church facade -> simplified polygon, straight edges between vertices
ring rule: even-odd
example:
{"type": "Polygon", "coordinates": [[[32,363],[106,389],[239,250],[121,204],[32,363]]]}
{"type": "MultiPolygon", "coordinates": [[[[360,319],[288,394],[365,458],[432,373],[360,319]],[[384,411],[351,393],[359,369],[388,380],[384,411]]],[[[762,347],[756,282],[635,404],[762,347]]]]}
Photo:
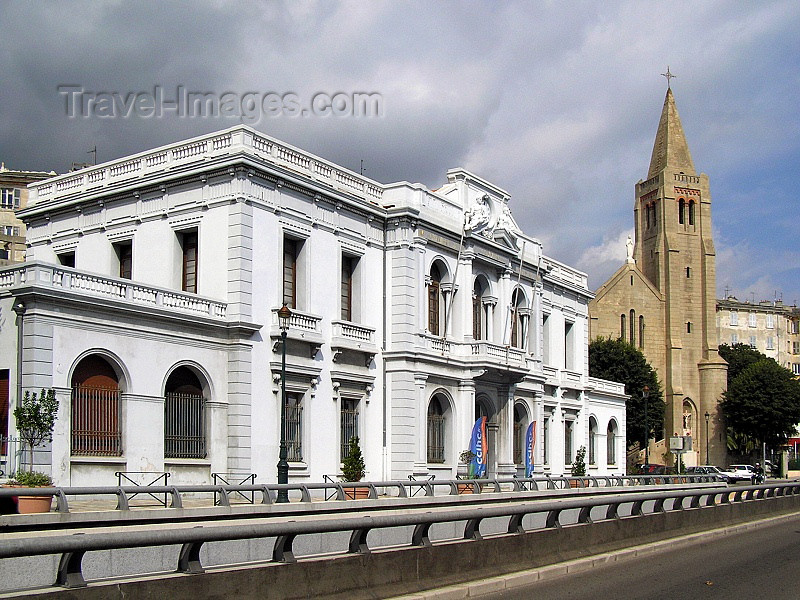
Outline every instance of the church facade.
{"type": "Polygon", "coordinates": [[[452,169],[438,191],[405,182],[384,185],[246,127],[239,126],[32,184],[29,205],[18,214],[28,227],[28,262],[0,270],[0,354],[12,399],[42,388],[55,388],[60,404],[53,443],[36,454],[36,467],[51,472],[59,485],[110,485],[116,472],[170,472],[170,483],[209,483],[212,473],[257,474],[257,481],[275,481],[283,407],[290,482],[316,481],[338,474],[351,436],[359,436],[369,480],[405,479],[409,476],[454,477],[476,419],[487,417],[488,476],[524,474],[525,434],[532,424],[535,473],[564,474],[581,446],[587,447],[588,474],[622,473],[625,469],[625,398],[622,385],[588,377],[587,359],[589,290],[586,275],[545,255],[540,242],[517,227],[507,191],[463,169],[452,169]],[[277,312],[284,304],[293,312],[283,346],[277,312]]]}
{"type": "MultiPolygon", "coordinates": [[[[591,337],[621,338],[640,348],[656,370],[663,387],[666,406],[664,437],[687,436],[692,437],[692,451],[684,455],[685,464],[727,464],[725,428],[719,406],[721,395],[726,388],[727,365],[717,352],[715,252],[712,234],[711,201],[708,175],[696,172],[678,113],[672,89],[668,89],[659,122],[647,177],[636,184],[634,209],[635,245],[628,253],[628,259],[597,292],[590,305],[591,337]]],[[[660,456],[650,461],[660,462],[660,456]]]]}

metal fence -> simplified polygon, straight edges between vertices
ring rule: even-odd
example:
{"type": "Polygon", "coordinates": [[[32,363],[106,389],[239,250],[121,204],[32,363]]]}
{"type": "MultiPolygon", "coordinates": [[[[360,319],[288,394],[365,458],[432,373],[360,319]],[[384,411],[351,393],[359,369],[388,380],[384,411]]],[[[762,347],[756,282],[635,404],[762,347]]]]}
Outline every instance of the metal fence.
{"type": "Polygon", "coordinates": [[[22,445],[20,439],[10,436],[4,436],[0,435],[0,477],[12,477],[19,469],[21,465],[22,445]]]}

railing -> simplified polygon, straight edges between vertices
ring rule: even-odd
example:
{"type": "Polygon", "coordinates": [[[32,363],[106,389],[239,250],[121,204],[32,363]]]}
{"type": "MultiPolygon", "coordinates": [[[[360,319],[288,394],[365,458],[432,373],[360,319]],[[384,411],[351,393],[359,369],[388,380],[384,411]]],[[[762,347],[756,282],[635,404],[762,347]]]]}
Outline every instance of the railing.
{"type": "Polygon", "coordinates": [[[21,266],[0,270],[0,289],[15,287],[24,283],[74,292],[142,306],[156,306],[178,312],[205,315],[213,319],[225,319],[227,308],[226,303],[176,291],[135,283],[130,280],[96,275],[61,266],[35,261],[31,261],[21,266]]]}
{"type": "Polygon", "coordinates": [[[0,435],[0,477],[12,477],[20,469],[22,449],[21,442],[18,438],[0,435]]]}
{"type": "MultiPolygon", "coordinates": [[[[223,473],[212,473],[212,481],[214,486],[227,486],[254,485],[258,474],[252,473],[248,474],[229,472],[223,473]]],[[[255,500],[255,494],[253,491],[245,492],[235,491],[230,493],[239,497],[249,504],[254,504],[255,500]]],[[[219,492],[215,490],[214,495],[214,505],[217,506],[223,503],[220,499],[219,492]]]]}
{"type": "MultiPolygon", "coordinates": [[[[555,499],[524,499],[516,502],[465,504],[455,503],[432,510],[423,503],[404,501],[391,508],[384,506],[359,511],[335,510],[308,518],[298,515],[291,519],[262,519],[230,523],[208,521],[201,527],[130,528],[108,532],[101,529],[88,529],[77,535],[68,530],[44,536],[15,536],[4,539],[0,549],[0,559],[53,554],[61,555],[55,584],[70,588],[86,586],[81,566],[85,553],[98,550],[177,545],[181,547],[176,559],[178,573],[203,573],[204,569],[200,557],[201,548],[206,542],[274,538],[272,562],[296,563],[293,546],[296,536],[350,531],[346,554],[369,554],[368,535],[372,530],[413,526],[408,542],[411,547],[429,547],[439,543],[428,535],[434,524],[465,522],[462,540],[481,540],[480,523],[486,519],[507,518],[506,535],[521,535],[536,530],[559,529],[568,524],[586,525],[604,521],[618,521],[625,515],[633,518],[687,509],[714,510],[715,506],[781,498],[800,494],[800,482],[776,482],[768,484],[738,488],[717,487],[663,490],[622,494],[589,495],[555,499]],[[543,515],[543,526],[525,528],[523,520],[528,515],[543,515]]],[[[413,482],[382,482],[403,487],[413,482]]],[[[418,482],[424,486],[434,482],[418,482]]]]}
{"type": "Polygon", "coordinates": [[[317,180],[327,183],[332,189],[341,189],[373,202],[380,200],[383,194],[383,186],[379,183],[320,158],[271,138],[264,136],[245,126],[238,126],[221,133],[214,133],[191,141],[157,149],[134,156],[83,169],[78,172],[54,177],[39,184],[33,184],[30,189],[29,207],[100,187],[104,187],[159,171],[173,170],[179,166],[215,157],[229,155],[233,149],[257,155],[268,162],[305,173],[317,180]]]}
{"type": "MultiPolygon", "coordinates": [[[[321,325],[322,317],[317,315],[302,312],[296,309],[292,309],[292,312],[289,325],[289,330],[290,334],[298,331],[302,332],[321,333],[321,325]]],[[[279,327],[278,315],[277,315],[279,308],[272,308],[272,324],[274,330],[279,327]]]]}
{"type": "Polygon", "coordinates": [[[348,321],[335,320],[331,322],[333,338],[340,338],[373,345],[374,341],[375,328],[362,325],[348,321]]]}
{"type": "MultiPolygon", "coordinates": [[[[195,496],[205,494],[219,498],[219,505],[230,506],[230,496],[245,492],[260,493],[261,504],[273,504],[279,491],[285,490],[293,502],[311,502],[322,497],[343,501],[352,499],[353,488],[370,488],[369,498],[377,499],[381,489],[385,497],[406,498],[419,494],[422,487],[426,497],[459,495],[465,483],[471,486],[475,494],[488,493],[560,490],[590,488],[594,490],[649,485],[667,485],[693,483],[704,484],[713,483],[724,484],[721,478],[711,475],[612,475],[585,477],[565,476],[461,480],[421,480],[369,482],[365,481],[351,482],[338,481],[326,475],[321,483],[262,484],[242,485],[186,485],[176,486],[140,485],[109,487],[57,487],[0,489],[0,496],[34,495],[56,497],[56,512],[70,513],[68,496],[117,496],[116,510],[132,510],[129,500],[139,494],[164,494],[169,497],[169,508],[183,508],[183,496],[189,494],[195,496]]],[[[165,475],[151,472],[141,472],[148,475],[165,475]]],[[[745,489],[734,487],[730,490],[745,489]]],[[[140,472],[124,472],[130,474],[140,472]]]]}
{"type": "Polygon", "coordinates": [[[138,471],[127,471],[125,472],[116,472],[115,475],[118,480],[118,490],[122,487],[123,483],[131,485],[141,489],[151,488],[151,491],[137,492],[131,494],[126,497],[126,503],[141,493],[143,493],[151,497],[160,505],[166,507],[168,502],[168,492],[161,492],[158,497],[152,488],[161,488],[167,486],[167,481],[171,474],[167,472],[156,474],[152,472],[138,471]],[[130,476],[145,476],[138,479],[149,479],[155,475],[157,476],[143,485],[130,476]]]}

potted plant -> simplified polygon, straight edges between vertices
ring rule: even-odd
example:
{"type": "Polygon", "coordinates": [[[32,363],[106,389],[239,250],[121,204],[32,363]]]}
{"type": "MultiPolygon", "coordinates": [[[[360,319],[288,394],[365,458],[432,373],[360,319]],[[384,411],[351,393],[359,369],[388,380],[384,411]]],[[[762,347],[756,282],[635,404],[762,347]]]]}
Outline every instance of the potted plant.
{"type": "MultiPolygon", "coordinates": [[[[459,456],[458,479],[474,479],[477,477],[470,471],[470,465],[476,456],[476,454],[468,449],[461,452],[459,456]]],[[[469,483],[462,484],[457,484],[457,489],[459,494],[471,494],[474,490],[473,484],[469,483]]]]}
{"type": "MultiPolygon", "coordinates": [[[[26,391],[22,401],[15,407],[13,414],[20,437],[29,449],[28,472],[20,470],[16,475],[14,483],[23,487],[43,487],[52,485],[52,479],[46,474],[33,471],[34,459],[34,449],[44,441],[52,442],[52,437],[58,406],[55,391],[51,389],[42,389],[39,395],[26,391]]],[[[18,502],[19,513],[49,512],[52,501],[52,496],[20,496],[18,502]]]]}
{"type": "MultiPolygon", "coordinates": [[[[8,486],[28,488],[52,486],[52,480],[49,475],[35,471],[18,471],[14,476],[13,480],[8,482],[8,486]]],[[[45,496],[17,496],[17,509],[20,514],[28,514],[49,512],[52,504],[52,496],[47,495],[45,496]]]]}
{"type": "MultiPolygon", "coordinates": [[[[354,436],[349,439],[349,447],[348,454],[345,458],[342,465],[342,480],[346,482],[356,482],[361,481],[365,474],[365,464],[359,443],[359,438],[354,436]]],[[[344,491],[348,499],[366,499],[369,495],[369,487],[363,486],[349,488],[344,491]]]]}
{"type": "MultiPolygon", "coordinates": [[[[577,450],[575,459],[571,466],[571,475],[574,477],[584,477],[586,474],[586,466],[585,462],[586,450],[585,446],[582,446],[577,450]]],[[[578,480],[570,480],[570,487],[578,487],[578,480]]]]}

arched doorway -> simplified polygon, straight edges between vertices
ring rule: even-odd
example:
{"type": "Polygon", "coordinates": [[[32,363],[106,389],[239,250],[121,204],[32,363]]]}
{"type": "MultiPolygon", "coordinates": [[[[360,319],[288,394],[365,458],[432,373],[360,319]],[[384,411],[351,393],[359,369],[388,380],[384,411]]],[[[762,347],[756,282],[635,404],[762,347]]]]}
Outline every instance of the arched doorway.
{"type": "Polygon", "coordinates": [[[205,399],[201,382],[194,371],[184,365],[174,370],[169,376],[165,385],[164,422],[164,458],[206,458],[206,428],[205,399]]]}
{"type": "Polygon", "coordinates": [[[72,455],[93,456],[120,456],[122,452],[121,410],[119,378],[114,368],[102,355],[92,354],[82,359],[75,367],[71,380],[71,451],[72,455]]]}

